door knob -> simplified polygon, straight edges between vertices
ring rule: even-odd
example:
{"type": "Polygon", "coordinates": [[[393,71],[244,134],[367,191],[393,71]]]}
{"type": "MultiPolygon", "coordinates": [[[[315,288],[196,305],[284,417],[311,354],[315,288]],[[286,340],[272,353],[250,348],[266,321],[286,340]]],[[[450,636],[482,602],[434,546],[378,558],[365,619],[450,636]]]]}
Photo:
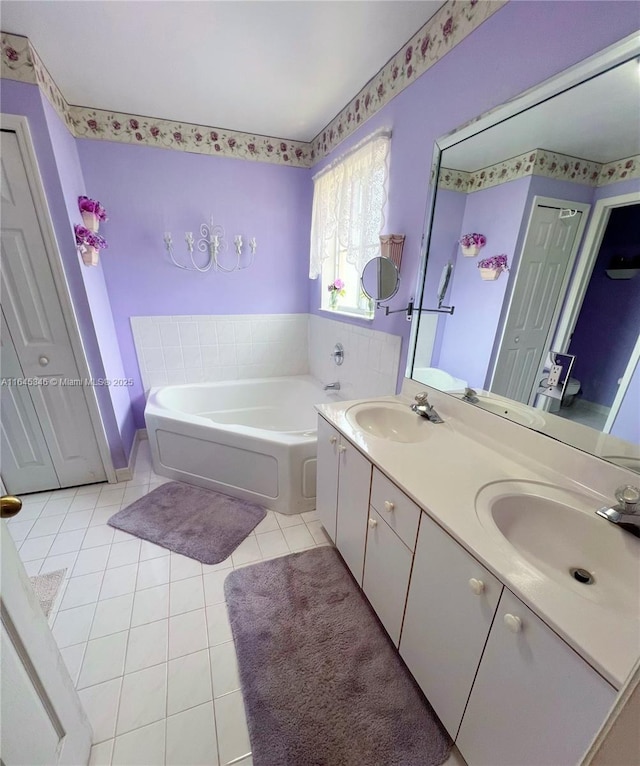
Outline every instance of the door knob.
{"type": "Polygon", "coordinates": [[[40,365],[44,367],[48,365],[49,363],[49,358],[45,356],[40,356],[38,361],[40,365]]]}
{"type": "Polygon", "coordinates": [[[12,495],[5,495],[0,498],[0,518],[11,518],[18,514],[22,507],[22,502],[20,498],[12,495]]]}

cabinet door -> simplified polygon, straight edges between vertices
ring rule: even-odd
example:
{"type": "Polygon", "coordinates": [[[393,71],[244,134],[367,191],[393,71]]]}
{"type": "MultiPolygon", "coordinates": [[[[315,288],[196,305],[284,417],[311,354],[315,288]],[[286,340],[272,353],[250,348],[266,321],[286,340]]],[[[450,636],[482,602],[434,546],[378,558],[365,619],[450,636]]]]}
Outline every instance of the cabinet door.
{"type": "Polygon", "coordinates": [[[475,766],[575,766],[580,760],[613,703],[616,691],[546,625],[509,591],[505,588],[473,688],[456,743],[465,759],[475,766]]]}
{"type": "Polygon", "coordinates": [[[398,645],[403,614],[406,600],[413,555],[404,543],[374,509],[370,508],[366,547],[363,589],[374,610],[396,646],[398,645]]]}
{"type": "Polygon", "coordinates": [[[450,735],[455,739],[471,689],[503,585],[423,512],[421,519],[403,629],[399,649],[402,657],[450,735]]]}
{"type": "Polygon", "coordinates": [[[316,492],[316,510],[319,518],[331,540],[335,543],[336,537],[336,525],[338,478],[338,457],[339,433],[328,423],[322,417],[318,416],[317,441],[317,469],[316,492]]]}
{"type": "Polygon", "coordinates": [[[371,463],[343,438],[338,446],[339,456],[338,501],[336,541],[337,547],[359,585],[362,584],[366,535],[372,467],[371,463]]]}

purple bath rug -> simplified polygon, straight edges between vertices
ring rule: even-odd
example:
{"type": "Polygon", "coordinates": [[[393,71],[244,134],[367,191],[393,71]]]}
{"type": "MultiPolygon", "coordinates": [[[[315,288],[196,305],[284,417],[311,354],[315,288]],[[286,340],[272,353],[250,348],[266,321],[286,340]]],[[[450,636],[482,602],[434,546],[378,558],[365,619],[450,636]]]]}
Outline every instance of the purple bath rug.
{"type": "Polygon", "coordinates": [[[236,651],[255,766],[437,766],[447,759],[453,743],[412,678],[404,663],[334,548],[322,547],[234,570],[225,579],[225,592],[236,651]]]}
{"type": "Polygon", "coordinates": [[[112,516],[107,523],[111,526],[206,564],[216,564],[226,559],[265,517],[267,513],[263,507],[213,491],[178,482],[170,482],[162,485],[112,516]]]}

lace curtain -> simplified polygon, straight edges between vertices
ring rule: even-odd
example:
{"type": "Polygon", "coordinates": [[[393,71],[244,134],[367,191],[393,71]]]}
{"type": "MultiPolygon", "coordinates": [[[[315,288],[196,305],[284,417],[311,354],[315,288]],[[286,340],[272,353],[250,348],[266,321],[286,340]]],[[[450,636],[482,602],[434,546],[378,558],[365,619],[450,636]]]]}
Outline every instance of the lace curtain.
{"type": "Polygon", "coordinates": [[[384,225],[384,210],[387,194],[388,162],[390,139],[388,134],[381,134],[371,139],[314,179],[314,189],[310,249],[310,264],[309,277],[315,279],[320,275],[323,263],[329,258],[336,259],[339,252],[345,251],[348,262],[356,267],[359,276],[368,261],[379,254],[380,246],[379,238],[384,225]]]}

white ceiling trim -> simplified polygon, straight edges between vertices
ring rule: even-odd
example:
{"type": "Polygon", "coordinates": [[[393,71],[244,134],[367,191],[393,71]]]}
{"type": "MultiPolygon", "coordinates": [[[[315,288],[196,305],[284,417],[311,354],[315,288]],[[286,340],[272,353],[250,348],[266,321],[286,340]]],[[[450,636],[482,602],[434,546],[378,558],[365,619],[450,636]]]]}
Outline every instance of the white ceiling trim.
{"type": "Polygon", "coordinates": [[[311,167],[328,154],[346,138],[444,56],[509,0],[449,0],[311,142],[296,141],[150,117],[70,105],[66,100],[27,38],[3,32],[0,77],[38,85],[73,135],[77,137],[136,144],[196,153],[245,159],[302,167],[311,167]]]}
{"type": "Polygon", "coordinates": [[[640,155],[621,159],[605,164],[578,158],[542,149],[535,149],[521,155],[472,172],[441,167],[438,180],[438,188],[466,193],[470,193],[502,184],[520,178],[533,175],[577,183],[593,187],[599,187],[625,180],[640,178],[640,155]]]}

